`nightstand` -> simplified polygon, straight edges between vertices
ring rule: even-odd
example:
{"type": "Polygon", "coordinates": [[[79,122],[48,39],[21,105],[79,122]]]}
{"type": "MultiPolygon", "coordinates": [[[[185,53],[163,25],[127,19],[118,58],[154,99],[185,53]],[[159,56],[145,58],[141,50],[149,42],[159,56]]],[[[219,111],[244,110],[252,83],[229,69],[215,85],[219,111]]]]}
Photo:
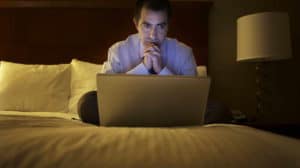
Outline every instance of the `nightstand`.
{"type": "Polygon", "coordinates": [[[283,124],[269,123],[262,123],[253,121],[249,121],[249,120],[246,115],[238,111],[232,113],[233,115],[233,119],[231,123],[233,124],[244,125],[255,128],[283,135],[295,138],[300,139],[300,123],[296,124],[291,124],[287,123],[283,124]]]}
{"type": "Polygon", "coordinates": [[[231,123],[235,124],[244,125],[255,128],[263,130],[272,132],[274,133],[283,135],[295,138],[300,139],[300,124],[285,124],[267,123],[266,123],[246,122],[236,122],[234,121],[231,123]]]}

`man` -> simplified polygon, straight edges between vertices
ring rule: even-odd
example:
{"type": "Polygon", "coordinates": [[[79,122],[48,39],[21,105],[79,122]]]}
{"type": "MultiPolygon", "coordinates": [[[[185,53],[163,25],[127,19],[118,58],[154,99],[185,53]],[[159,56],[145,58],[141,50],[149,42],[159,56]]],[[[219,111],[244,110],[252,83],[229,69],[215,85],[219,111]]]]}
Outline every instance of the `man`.
{"type": "Polygon", "coordinates": [[[179,42],[175,39],[167,38],[168,25],[171,15],[171,8],[168,0],[137,0],[136,4],[135,15],[133,21],[138,33],[130,36],[125,40],[114,44],[108,51],[108,59],[104,64],[103,73],[116,73],[139,74],[147,75],[147,74],[170,75],[174,74],[179,75],[196,75],[196,65],[192,50],[192,49],[184,44],[179,42]]]}
{"type": "MultiPolygon", "coordinates": [[[[135,10],[135,15],[133,21],[138,32],[137,34],[131,35],[125,40],[116,43],[108,50],[108,60],[104,63],[102,73],[121,73],[141,75],[155,74],[162,75],[196,75],[196,65],[192,50],[192,49],[184,44],[179,42],[175,39],[167,38],[168,25],[171,15],[171,8],[168,0],[137,0],[135,10]]],[[[82,121],[99,125],[97,103],[97,95],[95,90],[84,95],[80,100],[78,104],[78,108],[79,115],[82,121]]]]}

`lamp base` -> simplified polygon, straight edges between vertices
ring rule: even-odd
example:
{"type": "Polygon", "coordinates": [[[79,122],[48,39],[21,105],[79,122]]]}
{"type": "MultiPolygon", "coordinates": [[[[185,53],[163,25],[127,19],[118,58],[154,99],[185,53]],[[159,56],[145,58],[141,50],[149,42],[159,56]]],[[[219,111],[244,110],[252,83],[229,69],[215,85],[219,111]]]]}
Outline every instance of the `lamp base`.
{"type": "Polygon", "coordinates": [[[272,112],[272,108],[273,86],[273,78],[271,70],[271,63],[269,62],[258,62],[260,63],[256,63],[256,89],[256,115],[256,120],[264,120],[266,113],[270,113],[272,112]]]}

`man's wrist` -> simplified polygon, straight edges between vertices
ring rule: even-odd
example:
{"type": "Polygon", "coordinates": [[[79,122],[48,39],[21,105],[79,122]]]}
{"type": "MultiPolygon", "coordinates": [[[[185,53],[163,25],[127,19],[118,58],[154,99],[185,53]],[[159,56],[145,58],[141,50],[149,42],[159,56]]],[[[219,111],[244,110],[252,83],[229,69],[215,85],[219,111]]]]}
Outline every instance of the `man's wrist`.
{"type": "Polygon", "coordinates": [[[157,69],[156,73],[159,74],[160,74],[160,73],[163,69],[163,67],[161,67],[157,69]]]}
{"type": "Polygon", "coordinates": [[[154,69],[152,66],[149,70],[148,68],[148,72],[151,74],[158,74],[154,69]]]}

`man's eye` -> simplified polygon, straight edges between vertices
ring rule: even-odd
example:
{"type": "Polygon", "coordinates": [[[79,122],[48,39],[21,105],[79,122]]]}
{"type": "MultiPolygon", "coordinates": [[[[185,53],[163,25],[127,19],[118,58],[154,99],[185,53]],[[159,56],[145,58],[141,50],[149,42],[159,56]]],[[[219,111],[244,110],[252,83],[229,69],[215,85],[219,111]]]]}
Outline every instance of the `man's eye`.
{"type": "Polygon", "coordinates": [[[149,28],[152,26],[149,24],[143,24],[143,27],[148,29],[149,28]]]}
{"type": "Polygon", "coordinates": [[[164,29],[166,25],[167,24],[161,24],[157,26],[161,29],[164,29]]]}

